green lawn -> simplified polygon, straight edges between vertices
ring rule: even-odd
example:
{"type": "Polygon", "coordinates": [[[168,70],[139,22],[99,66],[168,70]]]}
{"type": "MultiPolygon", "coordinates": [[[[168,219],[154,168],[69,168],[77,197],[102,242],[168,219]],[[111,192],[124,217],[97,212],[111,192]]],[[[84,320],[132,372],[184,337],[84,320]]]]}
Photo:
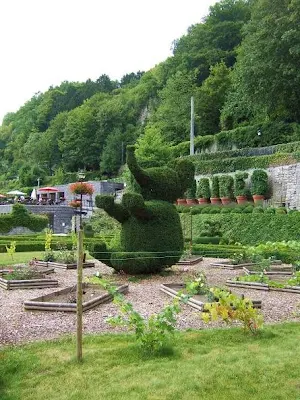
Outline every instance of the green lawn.
{"type": "Polygon", "coordinates": [[[178,334],[174,354],[162,357],[145,358],[138,353],[132,336],[124,335],[105,335],[84,337],[84,363],[79,365],[75,362],[75,338],[51,342],[37,343],[19,347],[3,349],[0,355],[0,396],[1,400],[111,400],[126,399],[209,400],[238,400],[247,399],[275,400],[300,399],[300,324],[290,323],[266,328],[260,336],[256,337],[245,335],[238,329],[194,331],[178,334]]]}
{"type": "Polygon", "coordinates": [[[35,251],[37,252],[16,252],[13,256],[13,260],[11,256],[6,253],[0,253],[0,265],[10,265],[20,263],[25,263],[33,259],[34,258],[41,259],[43,256],[44,252],[40,251],[35,251]]]}
{"type": "MultiPolygon", "coordinates": [[[[43,259],[44,253],[43,251],[37,251],[33,252],[18,252],[14,253],[13,258],[12,260],[11,256],[6,253],[0,253],[0,266],[11,265],[21,263],[26,263],[35,258],[39,259],[43,259]]],[[[92,257],[87,253],[87,257],[88,259],[92,259],[92,257]]]]}

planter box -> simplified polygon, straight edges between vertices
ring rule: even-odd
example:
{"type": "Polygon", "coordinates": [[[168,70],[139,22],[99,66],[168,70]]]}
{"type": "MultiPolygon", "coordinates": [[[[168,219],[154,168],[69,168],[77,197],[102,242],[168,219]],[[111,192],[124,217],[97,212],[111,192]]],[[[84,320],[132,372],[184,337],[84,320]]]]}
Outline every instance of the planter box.
{"type": "Polygon", "coordinates": [[[176,263],[176,265],[180,265],[189,266],[194,265],[204,260],[202,256],[195,256],[185,260],[181,260],[176,263]]]}
{"type": "Polygon", "coordinates": [[[17,289],[36,289],[52,287],[57,287],[58,285],[58,281],[56,280],[45,278],[44,277],[32,279],[20,280],[13,280],[15,279],[9,280],[5,279],[5,274],[3,274],[3,275],[0,279],[0,288],[8,290],[17,289]]]}
{"type": "Polygon", "coordinates": [[[228,261],[220,262],[215,262],[210,264],[210,266],[216,267],[218,268],[231,269],[233,270],[237,269],[241,269],[244,267],[248,267],[253,266],[256,264],[254,263],[246,263],[234,264],[231,262],[227,260],[228,261]]]}
{"type": "Polygon", "coordinates": [[[238,287],[250,289],[264,290],[269,291],[274,291],[285,292],[296,293],[300,294],[300,286],[288,286],[288,285],[283,288],[279,288],[269,287],[268,284],[255,282],[245,282],[239,281],[227,280],[225,285],[232,287],[238,287]]]}
{"type": "MultiPolygon", "coordinates": [[[[177,295],[181,290],[181,292],[185,290],[185,284],[176,283],[172,283],[170,284],[163,284],[160,286],[160,290],[165,293],[172,297],[176,298],[180,298],[181,297],[177,295]]],[[[205,295],[195,295],[191,298],[190,298],[187,304],[196,309],[200,311],[203,311],[203,306],[208,302],[205,295]]],[[[252,300],[253,306],[255,308],[261,308],[261,300],[252,300]]]]}
{"type": "Polygon", "coordinates": [[[226,285],[232,287],[236,287],[250,289],[264,290],[268,291],[270,289],[268,285],[263,283],[255,282],[249,282],[237,281],[228,279],[226,282],[226,285]]]}
{"type": "MultiPolygon", "coordinates": [[[[272,277],[281,277],[279,276],[286,277],[291,276],[293,273],[293,269],[291,266],[287,267],[278,266],[272,265],[268,271],[264,271],[264,275],[272,277]]],[[[247,275],[253,275],[258,273],[260,271],[257,271],[254,267],[248,266],[244,267],[243,268],[243,269],[247,275]]]]}
{"type": "MultiPolygon", "coordinates": [[[[77,287],[75,285],[59,291],[27,301],[24,301],[24,309],[28,310],[71,312],[76,313],[76,293],[77,287]]],[[[111,301],[113,297],[106,291],[98,285],[83,283],[83,290],[84,292],[83,297],[83,311],[86,311],[95,307],[104,302],[111,301]]],[[[117,286],[117,291],[121,293],[128,293],[128,284],[117,286]]]]}
{"type": "MultiPolygon", "coordinates": [[[[54,273],[54,268],[38,267],[34,267],[33,269],[38,272],[39,272],[44,275],[48,275],[49,274],[54,273]]],[[[13,268],[9,269],[0,269],[0,276],[1,276],[6,273],[9,273],[13,268]]]]}
{"type": "MultiPolygon", "coordinates": [[[[77,263],[67,264],[62,263],[58,262],[42,261],[37,261],[36,264],[37,267],[48,267],[64,269],[77,269],[77,263]]],[[[83,268],[90,268],[95,266],[94,262],[87,262],[83,263],[83,268]]]]}

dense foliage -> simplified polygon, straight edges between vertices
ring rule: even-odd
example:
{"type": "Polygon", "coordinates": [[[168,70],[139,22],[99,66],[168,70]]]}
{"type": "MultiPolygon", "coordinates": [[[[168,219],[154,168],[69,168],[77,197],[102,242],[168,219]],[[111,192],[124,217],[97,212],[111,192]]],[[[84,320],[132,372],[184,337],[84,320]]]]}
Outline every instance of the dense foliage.
{"type": "Polygon", "coordinates": [[[159,167],[142,169],[137,162],[133,146],[128,146],[127,151],[127,163],[130,170],[140,188],[140,193],[128,192],[123,195],[121,204],[114,202],[113,196],[104,195],[96,197],[96,205],[104,210],[112,217],[122,224],[119,240],[109,245],[107,253],[103,254],[94,249],[92,255],[117,270],[132,274],[157,272],[165,267],[170,266],[178,261],[183,251],[183,236],[179,216],[175,207],[172,203],[179,197],[183,195],[184,191],[194,182],[194,171],[193,166],[188,160],[178,160],[172,168],[166,167],[159,167]],[[109,261],[106,257],[111,254],[109,261]]]}
{"type": "Polygon", "coordinates": [[[12,210],[11,214],[0,214],[0,233],[8,233],[12,229],[16,227],[26,227],[32,231],[37,232],[41,231],[48,226],[49,221],[47,216],[36,215],[29,213],[23,205],[19,204],[14,204],[12,210]]]}
{"type": "Polygon", "coordinates": [[[94,178],[116,176],[125,162],[125,149],[127,145],[138,143],[137,157],[143,167],[157,167],[173,158],[189,154],[190,98],[195,97],[195,150],[203,154],[194,157],[199,173],[227,172],[255,167],[264,168],[269,165],[299,159],[295,149],[277,149],[277,155],[270,153],[262,157],[240,158],[250,154],[241,154],[233,160],[231,153],[246,147],[255,148],[300,140],[299,44],[298,23],[300,12],[300,3],[295,0],[221,0],[210,8],[209,14],[203,21],[190,27],[187,34],[173,42],[173,55],[147,72],[133,72],[122,77],[119,82],[111,80],[108,75],[101,75],[96,81],[88,80],[84,83],[65,82],[42,93],[37,93],[17,111],[6,115],[0,128],[0,188],[12,188],[17,182],[20,187],[31,187],[39,177],[43,183],[58,184],[74,180],[72,173],[84,168],[94,178]],[[207,152],[226,151],[217,161],[206,160],[207,152]]]}

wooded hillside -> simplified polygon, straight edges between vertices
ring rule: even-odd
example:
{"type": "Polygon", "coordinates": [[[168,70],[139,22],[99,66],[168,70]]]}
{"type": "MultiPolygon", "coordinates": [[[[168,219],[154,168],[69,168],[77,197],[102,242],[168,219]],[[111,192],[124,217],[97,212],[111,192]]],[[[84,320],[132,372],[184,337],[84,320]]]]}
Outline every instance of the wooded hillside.
{"type": "Polygon", "coordinates": [[[146,72],[131,73],[123,77],[120,82],[112,81],[108,75],[102,75],[96,81],[76,82],[63,82],[59,87],[51,87],[44,93],[38,93],[16,112],[7,114],[0,129],[0,181],[5,182],[19,178],[19,183],[24,186],[35,185],[38,177],[44,182],[60,183],[69,179],[67,174],[83,169],[91,172],[90,177],[115,177],[124,162],[124,150],[127,144],[138,142],[139,146],[138,156],[146,165],[154,165],[173,156],[170,147],[189,140],[190,108],[190,96],[195,97],[195,134],[199,137],[246,127],[253,128],[253,141],[248,134],[246,146],[266,145],[299,140],[300,102],[300,74],[298,66],[300,59],[300,36],[298,25],[300,14],[300,0],[222,0],[211,8],[205,20],[189,28],[187,34],[173,42],[173,56],[146,72]],[[256,127],[263,127],[263,142],[257,144],[256,127]]]}

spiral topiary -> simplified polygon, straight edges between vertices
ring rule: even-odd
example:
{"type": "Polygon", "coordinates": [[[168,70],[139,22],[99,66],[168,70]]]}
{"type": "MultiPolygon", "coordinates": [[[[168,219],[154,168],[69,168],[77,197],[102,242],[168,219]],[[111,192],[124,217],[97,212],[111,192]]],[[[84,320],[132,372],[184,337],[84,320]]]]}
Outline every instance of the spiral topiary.
{"type": "Polygon", "coordinates": [[[95,197],[97,207],[102,208],[111,216],[122,224],[119,240],[115,247],[106,250],[105,256],[111,255],[109,261],[96,251],[92,251],[92,255],[117,270],[132,274],[157,272],[177,262],[182,255],[184,246],[182,230],[178,213],[173,203],[191,186],[194,180],[194,166],[190,161],[182,159],[175,160],[168,166],[143,169],[137,163],[134,146],[127,146],[127,164],[139,187],[139,193],[134,192],[124,193],[121,204],[115,203],[112,196],[103,195],[95,197]]]}

